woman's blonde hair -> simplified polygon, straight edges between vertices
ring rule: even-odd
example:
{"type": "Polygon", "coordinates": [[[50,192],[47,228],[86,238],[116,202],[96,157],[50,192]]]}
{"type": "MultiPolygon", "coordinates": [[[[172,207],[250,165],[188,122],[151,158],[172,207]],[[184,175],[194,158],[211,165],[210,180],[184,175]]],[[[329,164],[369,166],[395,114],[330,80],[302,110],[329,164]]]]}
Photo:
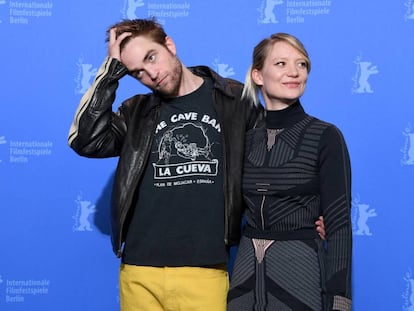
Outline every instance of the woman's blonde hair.
{"type": "Polygon", "coordinates": [[[249,68],[246,75],[245,80],[242,98],[252,101],[256,105],[260,105],[259,94],[260,88],[255,83],[252,78],[252,72],[254,69],[261,70],[263,69],[264,63],[266,58],[270,52],[273,45],[277,42],[283,42],[287,43],[299,51],[304,56],[307,66],[307,70],[309,74],[311,67],[311,62],[307,51],[304,46],[302,42],[294,36],[286,33],[275,33],[259,42],[254,49],[252,63],[249,68]]]}

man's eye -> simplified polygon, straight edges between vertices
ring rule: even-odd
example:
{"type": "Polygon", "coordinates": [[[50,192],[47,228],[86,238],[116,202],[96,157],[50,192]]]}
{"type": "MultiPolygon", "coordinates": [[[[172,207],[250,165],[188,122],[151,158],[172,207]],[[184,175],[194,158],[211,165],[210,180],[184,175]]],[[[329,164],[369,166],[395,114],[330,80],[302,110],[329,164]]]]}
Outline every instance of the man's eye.
{"type": "Polygon", "coordinates": [[[277,61],[275,65],[281,67],[285,65],[285,62],[281,61],[278,62],[277,61]]]}
{"type": "Polygon", "coordinates": [[[142,77],[143,71],[141,70],[138,70],[131,72],[131,75],[136,78],[138,79],[142,77]]]}

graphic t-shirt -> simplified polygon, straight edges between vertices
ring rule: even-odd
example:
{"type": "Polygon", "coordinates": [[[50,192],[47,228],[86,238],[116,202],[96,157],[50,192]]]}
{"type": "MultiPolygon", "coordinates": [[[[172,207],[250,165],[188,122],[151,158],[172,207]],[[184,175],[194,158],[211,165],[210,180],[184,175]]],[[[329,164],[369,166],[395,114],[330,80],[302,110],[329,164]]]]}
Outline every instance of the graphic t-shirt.
{"type": "Polygon", "coordinates": [[[221,140],[221,128],[213,107],[212,88],[212,81],[206,80],[199,89],[187,95],[163,102],[150,154],[142,180],[139,186],[137,201],[127,234],[123,258],[124,263],[139,265],[162,266],[203,266],[227,262],[227,254],[224,242],[224,203],[222,165],[223,148],[221,140]]]}

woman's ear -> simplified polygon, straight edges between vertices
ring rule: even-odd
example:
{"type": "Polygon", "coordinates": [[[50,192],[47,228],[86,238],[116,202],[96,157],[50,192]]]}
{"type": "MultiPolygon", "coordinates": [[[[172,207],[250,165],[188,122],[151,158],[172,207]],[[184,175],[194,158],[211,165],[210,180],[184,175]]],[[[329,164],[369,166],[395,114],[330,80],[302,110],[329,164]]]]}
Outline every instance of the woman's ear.
{"type": "Polygon", "coordinates": [[[261,72],[257,69],[253,69],[251,73],[251,75],[252,79],[257,86],[262,86],[263,84],[263,78],[261,72]]]}

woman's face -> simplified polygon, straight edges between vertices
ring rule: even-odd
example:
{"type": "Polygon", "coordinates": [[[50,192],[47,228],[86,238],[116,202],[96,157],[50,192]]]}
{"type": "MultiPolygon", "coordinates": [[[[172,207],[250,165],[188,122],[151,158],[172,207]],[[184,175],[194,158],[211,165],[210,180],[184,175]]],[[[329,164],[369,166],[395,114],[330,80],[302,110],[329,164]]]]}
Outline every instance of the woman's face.
{"type": "Polygon", "coordinates": [[[260,88],[268,110],[278,110],[283,109],[293,103],[304,93],[308,76],[308,69],[306,59],[296,48],[285,42],[279,41],[274,43],[264,62],[262,70],[253,69],[252,73],[252,77],[254,81],[260,88]]]}

